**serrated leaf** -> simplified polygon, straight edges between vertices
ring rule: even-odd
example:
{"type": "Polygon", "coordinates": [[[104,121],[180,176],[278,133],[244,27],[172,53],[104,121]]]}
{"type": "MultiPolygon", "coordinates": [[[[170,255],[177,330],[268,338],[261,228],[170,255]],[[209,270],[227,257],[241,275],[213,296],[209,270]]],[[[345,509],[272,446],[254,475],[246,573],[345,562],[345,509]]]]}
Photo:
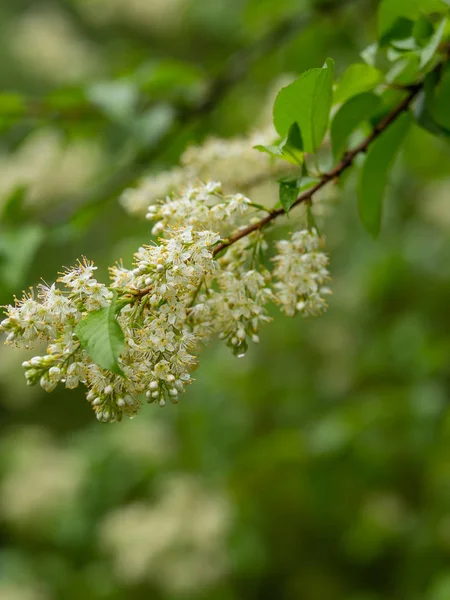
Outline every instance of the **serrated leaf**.
{"type": "Polygon", "coordinates": [[[302,74],[299,78],[289,85],[281,89],[276,98],[273,111],[274,124],[277,131],[283,138],[287,135],[292,124],[297,123],[302,134],[304,150],[312,153],[320,146],[327,129],[332,99],[332,84],[334,65],[332,59],[327,59],[326,63],[322,69],[312,69],[302,74]]]}
{"type": "Polygon", "coordinates": [[[289,213],[290,209],[298,197],[300,179],[286,179],[279,182],[279,201],[285,212],[287,214],[289,213]]]}
{"type": "Polygon", "coordinates": [[[361,63],[357,63],[350,66],[344,73],[338,85],[334,94],[334,103],[343,103],[353,96],[371,90],[377,86],[384,78],[383,73],[371,65],[361,63]]]}
{"type": "Polygon", "coordinates": [[[435,31],[431,37],[428,43],[421,52],[420,61],[420,68],[423,68],[431,61],[437,50],[444,34],[446,27],[448,19],[444,18],[437,27],[435,31]]]}
{"type": "Polygon", "coordinates": [[[124,334],[121,327],[116,318],[116,309],[117,295],[115,292],[110,305],[88,314],[75,328],[75,332],[82,346],[88,353],[93,361],[101,367],[119,375],[124,375],[117,361],[123,350],[125,342],[124,334]]]}
{"type": "Polygon", "coordinates": [[[382,205],[385,188],[388,180],[389,171],[397,154],[411,122],[411,113],[404,113],[377,138],[370,147],[360,173],[358,191],[358,205],[360,218],[365,228],[373,237],[377,236],[380,230],[382,214],[382,205]]]}
{"type": "Polygon", "coordinates": [[[367,92],[354,96],[341,106],[332,121],[330,130],[333,154],[335,158],[339,158],[342,153],[346,150],[348,140],[351,134],[362,122],[371,118],[380,108],[382,104],[380,97],[370,92],[367,92]]]}

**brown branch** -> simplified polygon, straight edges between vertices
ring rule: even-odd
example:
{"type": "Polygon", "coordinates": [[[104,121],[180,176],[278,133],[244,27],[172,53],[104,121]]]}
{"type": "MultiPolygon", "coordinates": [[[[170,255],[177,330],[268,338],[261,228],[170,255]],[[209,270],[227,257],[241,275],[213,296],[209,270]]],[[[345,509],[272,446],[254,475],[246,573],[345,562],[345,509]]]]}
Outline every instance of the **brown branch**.
{"type": "MultiPolygon", "coordinates": [[[[424,85],[421,83],[408,88],[408,92],[405,98],[389,113],[381,120],[377,123],[370,135],[365,138],[360,144],[353,149],[345,153],[340,162],[329,171],[323,174],[315,185],[298,196],[291,209],[305,202],[310,202],[315,194],[326,185],[330,182],[340,177],[352,164],[356,156],[367,151],[370,145],[404,112],[409,108],[412,102],[424,85]]],[[[239,230],[229,238],[223,241],[214,248],[213,255],[215,256],[239,240],[256,231],[260,230],[275,219],[285,213],[284,209],[280,208],[272,211],[266,216],[259,221],[239,230]]]]}

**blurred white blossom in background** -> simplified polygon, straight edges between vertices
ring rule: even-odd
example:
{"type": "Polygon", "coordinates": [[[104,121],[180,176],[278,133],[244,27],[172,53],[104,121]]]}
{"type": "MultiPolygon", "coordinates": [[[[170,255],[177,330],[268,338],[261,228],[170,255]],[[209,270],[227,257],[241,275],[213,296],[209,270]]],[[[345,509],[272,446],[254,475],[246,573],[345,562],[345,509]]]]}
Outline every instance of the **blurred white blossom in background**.
{"type": "Polygon", "coordinates": [[[9,43],[14,56],[22,63],[23,67],[35,75],[56,83],[73,83],[84,79],[98,73],[101,68],[102,61],[97,48],[90,42],[82,37],[74,27],[73,23],[63,12],[52,7],[39,7],[30,9],[19,16],[9,31],[9,43]]]}
{"type": "Polygon", "coordinates": [[[162,484],[159,498],[154,504],[141,502],[125,506],[107,515],[100,527],[100,538],[103,549],[112,555],[116,577],[129,584],[147,580],[155,580],[166,589],[174,592],[193,591],[204,587],[220,579],[227,572],[226,535],[230,528],[232,519],[230,505],[224,496],[215,491],[207,489],[197,478],[187,475],[170,475],[162,484]]]}
{"type": "Polygon", "coordinates": [[[189,0],[78,0],[78,5],[87,18],[95,23],[106,24],[125,21],[131,25],[150,30],[157,33],[162,31],[167,32],[173,31],[182,25],[184,11],[189,4],[189,0]]]}
{"type": "Polygon", "coordinates": [[[61,134],[48,126],[30,134],[14,154],[6,153],[0,154],[0,197],[4,202],[15,188],[22,185],[29,186],[26,193],[26,203],[39,207],[49,205],[61,196],[73,194],[82,190],[100,168],[102,164],[102,156],[100,148],[96,142],[85,140],[73,140],[70,144],[66,144],[61,134]]]}
{"type": "Polygon", "coordinates": [[[172,436],[167,423],[162,420],[158,420],[152,417],[152,420],[127,420],[123,422],[121,427],[109,428],[103,430],[103,434],[120,453],[136,461],[148,462],[157,465],[163,464],[176,453],[175,441],[172,436]]]}
{"type": "Polygon", "coordinates": [[[76,504],[81,487],[85,479],[86,463],[81,455],[57,444],[46,430],[37,428],[24,428],[10,434],[2,440],[2,450],[9,456],[5,475],[0,484],[0,511],[4,519],[27,527],[36,524],[43,525],[48,518],[55,519],[69,511],[76,504]]]}
{"type": "Polygon", "coordinates": [[[0,600],[49,600],[50,596],[38,585],[34,586],[26,584],[13,583],[8,581],[2,582],[0,579],[0,600]]]}
{"type": "Polygon", "coordinates": [[[225,193],[246,192],[262,184],[271,184],[271,190],[276,192],[277,187],[272,185],[274,178],[292,172],[293,166],[283,161],[275,161],[269,154],[259,152],[252,147],[259,144],[271,144],[278,137],[272,128],[253,132],[248,135],[225,139],[210,137],[203,144],[189,146],[180,158],[181,167],[175,167],[167,171],[145,177],[136,188],[128,189],[122,195],[121,201],[126,211],[139,216],[145,216],[148,206],[159,200],[164,200],[169,194],[177,195],[184,188],[199,181],[213,180],[222,182],[225,193]]]}

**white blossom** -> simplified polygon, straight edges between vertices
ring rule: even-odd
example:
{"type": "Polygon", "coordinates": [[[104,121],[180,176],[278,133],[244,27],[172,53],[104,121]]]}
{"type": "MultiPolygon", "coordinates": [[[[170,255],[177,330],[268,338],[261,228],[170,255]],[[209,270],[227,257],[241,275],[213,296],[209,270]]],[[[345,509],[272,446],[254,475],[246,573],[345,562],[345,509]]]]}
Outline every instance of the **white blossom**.
{"type": "MultiPolygon", "coordinates": [[[[272,127],[266,130],[256,131],[247,136],[224,139],[210,137],[201,145],[188,147],[181,157],[181,166],[148,176],[135,189],[128,189],[122,194],[121,202],[125,209],[133,214],[143,216],[147,213],[147,217],[153,220],[153,206],[165,202],[165,217],[169,218],[180,206],[173,206],[167,199],[173,199],[178,203],[183,200],[184,207],[188,209],[188,201],[200,196],[198,181],[207,181],[214,189],[214,181],[221,181],[226,193],[234,193],[238,190],[251,188],[272,178],[291,172],[294,167],[285,161],[276,161],[268,154],[257,151],[253,146],[271,144],[278,137],[272,127]]],[[[207,196],[216,191],[203,189],[204,201],[211,200],[207,196]]],[[[216,219],[220,220],[221,207],[217,207],[216,219]]]]}
{"type": "Polygon", "coordinates": [[[276,281],[274,285],[277,298],[284,312],[289,316],[294,316],[298,311],[306,316],[319,314],[325,310],[327,305],[324,297],[332,292],[325,285],[329,279],[328,264],[328,258],[326,254],[320,251],[321,241],[316,230],[305,230],[292,233],[291,240],[280,240],[276,245],[278,252],[274,259],[276,266],[273,274],[276,281]]]}

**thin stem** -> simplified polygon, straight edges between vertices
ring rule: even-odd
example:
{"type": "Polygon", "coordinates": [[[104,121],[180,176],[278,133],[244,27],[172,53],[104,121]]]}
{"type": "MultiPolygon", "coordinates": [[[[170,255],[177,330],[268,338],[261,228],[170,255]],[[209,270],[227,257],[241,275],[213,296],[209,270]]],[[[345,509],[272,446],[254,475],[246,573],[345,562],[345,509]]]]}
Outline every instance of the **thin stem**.
{"type": "MultiPolygon", "coordinates": [[[[353,149],[345,153],[340,162],[333,168],[329,171],[321,175],[318,182],[313,186],[298,196],[291,209],[299,205],[308,201],[312,201],[314,195],[328,183],[337,179],[351,166],[356,156],[367,151],[370,145],[404,112],[409,108],[412,102],[424,85],[421,83],[409,88],[407,96],[389,113],[376,125],[371,133],[357,146],[353,149]]],[[[260,230],[275,219],[285,213],[284,209],[280,208],[272,211],[266,216],[259,221],[239,230],[229,238],[223,241],[214,248],[213,255],[215,256],[239,240],[245,237],[255,231],[260,230]]]]}

